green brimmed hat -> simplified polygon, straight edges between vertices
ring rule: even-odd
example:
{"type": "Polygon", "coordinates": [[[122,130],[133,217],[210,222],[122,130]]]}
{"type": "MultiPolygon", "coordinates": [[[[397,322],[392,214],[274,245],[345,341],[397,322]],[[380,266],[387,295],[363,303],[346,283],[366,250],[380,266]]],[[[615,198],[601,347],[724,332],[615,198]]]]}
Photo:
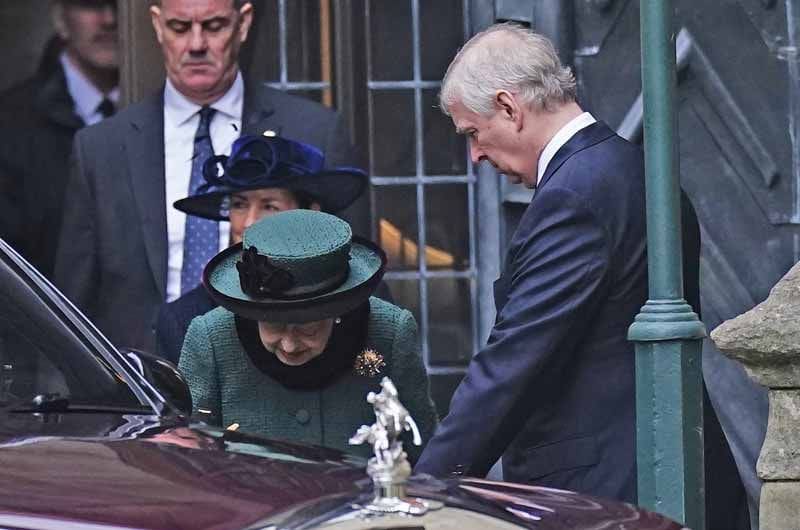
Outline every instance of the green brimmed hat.
{"type": "Polygon", "coordinates": [[[252,320],[291,323],[311,322],[335,317],[351,311],[369,298],[382,278],[386,263],[385,253],[372,242],[353,236],[350,226],[344,221],[332,215],[311,210],[291,210],[266,217],[246,229],[242,242],[221,252],[210,261],[204,270],[203,282],[212,297],[218,304],[239,315],[252,320]]]}

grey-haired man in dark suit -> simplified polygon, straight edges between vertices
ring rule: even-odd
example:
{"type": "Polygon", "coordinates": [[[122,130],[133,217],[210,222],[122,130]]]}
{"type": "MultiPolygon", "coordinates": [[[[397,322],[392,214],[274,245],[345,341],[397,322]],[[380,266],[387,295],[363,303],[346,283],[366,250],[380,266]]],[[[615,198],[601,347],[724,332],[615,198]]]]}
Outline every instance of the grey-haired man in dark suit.
{"type": "Polygon", "coordinates": [[[337,114],[315,103],[259,85],[245,85],[237,63],[239,49],[247,37],[253,17],[253,4],[242,0],[161,0],[150,7],[152,22],[163,53],[167,79],[164,89],[76,136],[70,182],[67,191],[64,221],[56,262],[55,282],[118,345],[152,350],[154,345],[154,323],[159,306],[196,287],[206,259],[228,245],[228,226],[210,221],[190,218],[171,207],[175,200],[192,194],[202,181],[201,163],[212,154],[225,154],[242,130],[254,133],[268,131],[318,146],[325,151],[328,162],[340,166],[352,162],[348,136],[337,114]]]}

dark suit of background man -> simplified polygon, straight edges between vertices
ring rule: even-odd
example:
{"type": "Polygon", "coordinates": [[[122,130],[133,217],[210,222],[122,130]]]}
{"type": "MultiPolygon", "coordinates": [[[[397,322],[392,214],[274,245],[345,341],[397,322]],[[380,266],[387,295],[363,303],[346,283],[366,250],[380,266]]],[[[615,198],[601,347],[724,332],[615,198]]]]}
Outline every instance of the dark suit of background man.
{"type": "Polygon", "coordinates": [[[56,283],[117,345],[154,349],[154,323],[159,306],[198,285],[204,259],[228,245],[228,225],[200,219],[212,225],[197,225],[171,206],[174,201],[191,194],[203,180],[196,168],[212,153],[225,154],[242,130],[260,134],[266,130],[321,147],[332,165],[345,165],[349,156],[349,139],[337,115],[321,105],[258,85],[245,86],[237,62],[240,46],[246,40],[253,16],[252,3],[238,0],[163,0],[150,7],[152,22],[163,51],[167,80],[164,89],[103,122],[77,133],[55,274],[56,283]]]}
{"type": "Polygon", "coordinates": [[[66,185],[68,160],[74,134],[82,127],[96,123],[112,112],[119,97],[118,82],[117,18],[114,0],[54,0],[51,4],[51,16],[56,35],[45,50],[39,69],[34,76],[0,94],[0,228],[0,234],[47,276],[52,276],[58,230],[61,220],[64,189],[66,185]]]}
{"type": "MultiPolygon", "coordinates": [[[[495,286],[497,319],[486,347],[476,355],[452,400],[450,411],[417,463],[416,471],[439,475],[455,472],[481,476],[502,455],[504,479],[584,492],[629,501],[636,501],[634,346],[627,341],[627,329],[647,298],[646,216],[642,151],[582,110],[575,101],[574,76],[561,65],[549,40],[516,26],[498,25],[474,37],[452,61],[442,85],[441,108],[450,114],[458,130],[468,135],[473,162],[488,160],[513,181],[537,189],[511,241],[503,274],[495,286]]],[[[705,414],[707,528],[736,529],[740,509],[744,504],[743,490],[728,447],[706,395],[705,414]]],[[[699,265],[700,231],[692,204],[684,198],[682,213],[684,237],[684,286],[687,300],[699,312],[699,265]]]]}

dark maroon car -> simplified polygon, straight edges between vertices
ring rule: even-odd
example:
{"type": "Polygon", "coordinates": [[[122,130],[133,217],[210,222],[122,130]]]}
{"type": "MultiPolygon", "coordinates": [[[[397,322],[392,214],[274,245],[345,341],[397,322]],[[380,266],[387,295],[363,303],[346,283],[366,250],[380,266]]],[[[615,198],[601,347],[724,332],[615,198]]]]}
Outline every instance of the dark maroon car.
{"type": "Polygon", "coordinates": [[[213,428],[187,417],[191,406],[188,390],[173,366],[142,353],[119,353],[71,304],[9,247],[0,240],[0,529],[266,529],[503,529],[524,528],[577,530],[600,529],[679,530],[681,525],[629,505],[605,501],[565,491],[464,478],[441,481],[427,476],[411,477],[407,494],[428,500],[433,507],[422,515],[368,513],[362,508],[373,498],[373,486],[360,459],[329,449],[299,445],[213,428]]]}

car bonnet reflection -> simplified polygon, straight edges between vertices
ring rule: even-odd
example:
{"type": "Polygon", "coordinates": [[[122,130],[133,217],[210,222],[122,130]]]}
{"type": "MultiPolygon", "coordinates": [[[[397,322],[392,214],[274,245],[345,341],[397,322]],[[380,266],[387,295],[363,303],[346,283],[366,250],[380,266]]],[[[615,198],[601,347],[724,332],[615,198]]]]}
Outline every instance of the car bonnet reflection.
{"type": "MultiPolygon", "coordinates": [[[[270,442],[259,452],[257,438],[239,435],[229,442],[227,433],[190,429],[185,426],[163,427],[152,423],[122,438],[105,438],[100,432],[85,438],[63,438],[55,436],[13,437],[0,446],[0,464],[4,471],[0,479],[0,513],[24,513],[38,517],[142,528],[167,529],[244,528],[276,511],[332,493],[353,491],[355,481],[363,477],[363,471],[345,466],[334,458],[337,452],[330,452],[330,458],[315,462],[311,457],[319,452],[314,448],[300,448],[270,442]]],[[[65,430],[73,416],[67,416],[58,425],[65,430]]],[[[113,421],[116,430],[120,429],[119,421],[113,421]]]]}

